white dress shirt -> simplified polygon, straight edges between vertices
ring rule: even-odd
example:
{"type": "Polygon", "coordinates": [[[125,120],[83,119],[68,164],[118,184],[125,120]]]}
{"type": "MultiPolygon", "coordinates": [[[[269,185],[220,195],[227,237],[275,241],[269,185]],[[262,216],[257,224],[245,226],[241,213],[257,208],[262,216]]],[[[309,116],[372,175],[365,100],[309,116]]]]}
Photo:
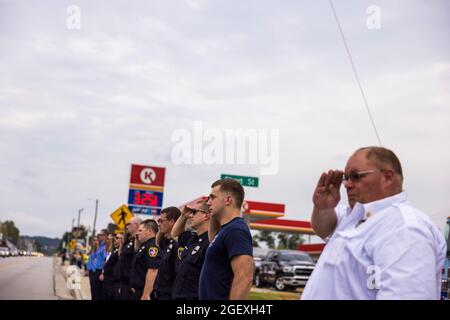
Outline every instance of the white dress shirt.
{"type": "Polygon", "coordinates": [[[403,192],[396,195],[366,204],[356,203],[353,210],[340,207],[337,211],[338,223],[334,232],[330,237],[302,294],[302,299],[327,299],[440,299],[441,271],[445,259],[446,245],[443,236],[426,215],[407,202],[405,192],[403,192]]]}

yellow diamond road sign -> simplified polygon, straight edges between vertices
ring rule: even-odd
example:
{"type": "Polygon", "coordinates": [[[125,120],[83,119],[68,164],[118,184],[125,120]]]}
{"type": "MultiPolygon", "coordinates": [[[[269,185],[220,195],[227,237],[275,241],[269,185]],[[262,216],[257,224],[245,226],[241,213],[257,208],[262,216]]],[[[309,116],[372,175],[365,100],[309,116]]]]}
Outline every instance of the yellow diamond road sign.
{"type": "Polygon", "coordinates": [[[124,230],[125,226],[134,216],[130,211],[126,205],[123,205],[120,207],[115,211],[111,214],[111,217],[119,229],[124,230]]]}

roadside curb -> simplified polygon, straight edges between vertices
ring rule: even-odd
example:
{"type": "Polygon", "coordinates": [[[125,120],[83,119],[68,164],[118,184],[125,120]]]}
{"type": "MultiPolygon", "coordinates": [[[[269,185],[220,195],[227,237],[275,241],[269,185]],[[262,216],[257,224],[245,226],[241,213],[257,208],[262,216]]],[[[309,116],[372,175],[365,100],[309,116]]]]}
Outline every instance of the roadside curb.
{"type": "Polygon", "coordinates": [[[53,260],[53,282],[55,294],[60,300],[82,300],[76,296],[81,296],[75,292],[78,290],[72,290],[67,287],[67,281],[66,268],[63,266],[61,266],[61,259],[54,257],[53,260]]]}

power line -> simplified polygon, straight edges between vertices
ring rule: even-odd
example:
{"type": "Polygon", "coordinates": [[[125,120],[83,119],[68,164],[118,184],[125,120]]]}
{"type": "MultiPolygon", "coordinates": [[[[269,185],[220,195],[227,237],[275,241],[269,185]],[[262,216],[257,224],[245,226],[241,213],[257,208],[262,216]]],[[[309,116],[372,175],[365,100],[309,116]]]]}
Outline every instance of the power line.
{"type": "Polygon", "coordinates": [[[354,75],[356,79],[358,85],[369,117],[376,136],[380,146],[382,146],[382,143],[376,126],[369,107],[363,88],[356,68],[351,54],[348,46],[338,17],[332,0],[329,0],[330,5],[334,14],[336,22],[338,26],[340,33],[342,39],[349,59],[353,70],[354,75]]]}

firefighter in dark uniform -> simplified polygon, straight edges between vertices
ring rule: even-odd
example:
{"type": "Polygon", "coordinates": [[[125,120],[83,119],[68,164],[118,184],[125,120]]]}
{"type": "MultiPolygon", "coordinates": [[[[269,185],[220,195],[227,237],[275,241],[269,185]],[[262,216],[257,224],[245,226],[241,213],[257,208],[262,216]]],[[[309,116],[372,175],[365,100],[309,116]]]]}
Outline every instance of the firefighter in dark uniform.
{"type": "Polygon", "coordinates": [[[156,278],[161,257],[160,249],[156,246],[156,235],[158,231],[158,227],[156,221],[149,219],[142,222],[139,227],[136,239],[139,242],[140,246],[136,252],[131,266],[130,279],[130,283],[132,294],[132,300],[149,300],[154,286],[154,282],[156,278]]]}
{"type": "Polygon", "coordinates": [[[124,241],[121,252],[119,256],[120,284],[119,293],[122,300],[131,300],[131,288],[129,282],[131,267],[135,252],[135,239],[141,220],[137,217],[133,218],[126,224],[124,241]]]}
{"type": "Polygon", "coordinates": [[[155,281],[154,290],[152,293],[152,300],[170,300],[173,286],[175,280],[176,272],[175,266],[177,257],[178,248],[178,244],[175,240],[171,239],[171,232],[174,225],[181,214],[180,210],[176,207],[168,207],[161,210],[160,218],[158,219],[159,231],[157,238],[157,243],[161,250],[161,261],[159,265],[157,277],[155,281]]]}
{"type": "Polygon", "coordinates": [[[185,206],[182,214],[172,229],[172,237],[178,240],[179,247],[177,258],[177,272],[172,292],[172,298],[178,300],[198,300],[199,295],[198,290],[200,273],[205,259],[206,251],[209,245],[208,232],[210,214],[205,199],[198,200],[193,206],[185,206]],[[185,230],[189,221],[190,226],[195,232],[185,230]]]}
{"type": "Polygon", "coordinates": [[[119,258],[118,253],[118,243],[115,234],[109,234],[107,241],[107,253],[106,258],[100,278],[103,283],[103,299],[108,300],[114,300],[115,296],[114,282],[113,277],[114,269],[117,263],[119,258]]]}

